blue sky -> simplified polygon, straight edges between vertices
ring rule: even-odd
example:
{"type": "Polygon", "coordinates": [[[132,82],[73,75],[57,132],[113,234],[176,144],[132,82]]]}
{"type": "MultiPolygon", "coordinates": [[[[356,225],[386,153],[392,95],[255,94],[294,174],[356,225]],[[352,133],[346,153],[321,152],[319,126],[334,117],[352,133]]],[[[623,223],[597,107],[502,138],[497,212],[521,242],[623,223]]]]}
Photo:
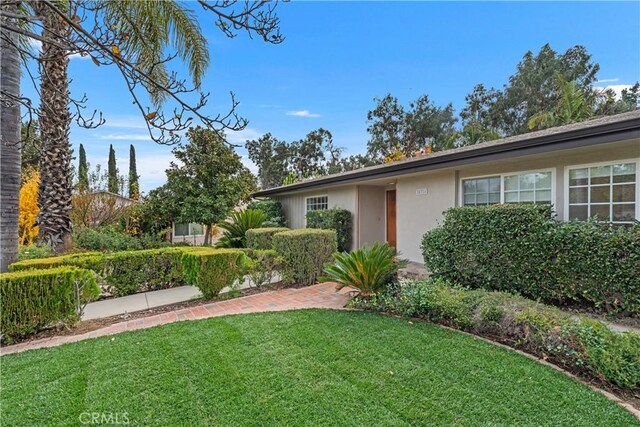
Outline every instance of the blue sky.
{"type": "MultiPolygon", "coordinates": [[[[381,2],[292,2],[279,5],[282,32],[287,38],[281,45],[269,45],[256,38],[252,40],[242,33],[230,41],[214,25],[210,14],[200,13],[202,28],[210,43],[211,64],[203,83],[204,90],[212,93],[207,110],[213,115],[229,108],[228,91],[233,90],[240,102],[239,113],[251,121],[246,130],[230,138],[236,143],[269,132],[288,141],[301,138],[310,131],[322,127],[331,131],[337,144],[351,154],[364,151],[368,139],[366,113],[374,106],[373,99],[390,92],[405,103],[425,93],[438,105],[452,102],[458,112],[463,106],[465,96],[478,83],[498,87],[503,85],[527,50],[537,51],[547,42],[560,53],[576,44],[585,45],[602,67],[598,76],[602,86],[631,84],[640,79],[640,2],[598,3],[533,3],[511,2],[489,3],[381,2]]],[[[127,171],[129,143],[135,144],[142,190],[146,192],[165,182],[164,171],[171,160],[171,148],[157,145],[150,141],[125,88],[113,69],[97,67],[88,59],[73,59],[71,63],[72,91],[75,96],[87,93],[90,107],[102,110],[108,123],[98,129],[86,130],[73,127],[71,138],[74,149],[84,143],[90,163],[106,165],[109,143],[114,144],[121,172],[127,171]]],[[[24,94],[32,93],[25,87],[24,94]]]]}

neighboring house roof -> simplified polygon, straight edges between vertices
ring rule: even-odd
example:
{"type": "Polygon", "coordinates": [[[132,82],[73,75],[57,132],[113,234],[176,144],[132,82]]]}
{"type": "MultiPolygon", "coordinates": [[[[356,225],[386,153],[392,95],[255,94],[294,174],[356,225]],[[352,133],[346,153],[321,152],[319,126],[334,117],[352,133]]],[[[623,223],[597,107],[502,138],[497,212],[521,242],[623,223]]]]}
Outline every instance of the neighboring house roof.
{"type": "Polygon", "coordinates": [[[279,194],[333,184],[341,184],[364,179],[372,179],[400,175],[451,166],[455,164],[468,164],[498,156],[513,155],[517,152],[521,155],[571,148],[640,137],[640,110],[528,133],[433,153],[423,156],[411,158],[387,164],[377,165],[307,180],[292,184],[258,191],[252,195],[258,197],[279,194]]]}

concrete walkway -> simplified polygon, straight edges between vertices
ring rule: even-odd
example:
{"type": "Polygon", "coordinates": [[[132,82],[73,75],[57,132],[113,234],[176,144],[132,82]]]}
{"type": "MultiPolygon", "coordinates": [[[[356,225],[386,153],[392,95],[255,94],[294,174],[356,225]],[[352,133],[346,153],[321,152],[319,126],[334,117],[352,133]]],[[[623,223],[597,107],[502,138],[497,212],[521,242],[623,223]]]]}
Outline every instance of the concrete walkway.
{"type": "Polygon", "coordinates": [[[233,314],[280,311],[309,308],[343,309],[349,299],[349,290],[344,289],[336,293],[336,283],[323,283],[307,287],[296,289],[283,289],[187,308],[138,319],[117,323],[97,330],[82,334],[65,336],[59,336],[24,342],[0,348],[0,354],[5,355],[33,349],[58,346],[67,343],[76,342],[88,339],[111,335],[126,331],[138,330],[185,320],[194,320],[233,314]]]}
{"type": "MultiPolygon", "coordinates": [[[[136,294],[123,297],[107,299],[90,303],[86,305],[82,316],[82,320],[90,320],[139,311],[161,306],[188,301],[199,298],[202,296],[198,288],[194,286],[183,286],[179,287],[136,294]]],[[[247,278],[237,289],[244,289],[251,286],[247,278]]],[[[224,287],[220,293],[223,294],[232,290],[228,287],[224,287]]],[[[274,278],[275,282],[280,278],[274,278]]]]}

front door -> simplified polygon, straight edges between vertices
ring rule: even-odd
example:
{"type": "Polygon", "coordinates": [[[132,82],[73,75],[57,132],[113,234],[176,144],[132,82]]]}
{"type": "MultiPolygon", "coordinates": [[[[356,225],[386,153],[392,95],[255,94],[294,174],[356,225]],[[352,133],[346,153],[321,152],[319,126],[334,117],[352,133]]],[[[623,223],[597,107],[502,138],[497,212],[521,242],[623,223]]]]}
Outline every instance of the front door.
{"type": "Polygon", "coordinates": [[[387,241],[389,245],[395,248],[397,243],[396,224],[396,190],[391,190],[386,192],[386,233],[387,241]]]}

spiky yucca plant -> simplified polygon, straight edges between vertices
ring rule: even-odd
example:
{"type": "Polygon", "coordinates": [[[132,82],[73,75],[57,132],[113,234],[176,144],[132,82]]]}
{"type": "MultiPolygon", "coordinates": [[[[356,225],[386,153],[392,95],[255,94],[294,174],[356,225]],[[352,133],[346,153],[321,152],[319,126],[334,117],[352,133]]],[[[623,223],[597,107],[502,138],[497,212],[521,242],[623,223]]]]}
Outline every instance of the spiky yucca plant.
{"type": "Polygon", "coordinates": [[[333,254],[335,262],[325,267],[324,271],[326,275],[325,280],[338,282],[337,290],[347,287],[357,288],[362,296],[368,296],[377,292],[393,281],[398,269],[406,265],[406,261],[397,258],[396,250],[386,243],[376,243],[372,246],[365,246],[355,251],[337,253],[333,254]]]}
{"type": "Polygon", "coordinates": [[[266,215],[262,210],[246,209],[247,210],[235,211],[229,216],[229,221],[218,224],[220,228],[225,230],[223,235],[216,246],[224,248],[241,248],[246,247],[246,239],[245,234],[247,230],[255,228],[261,228],[266,219],[266,215]]]}

